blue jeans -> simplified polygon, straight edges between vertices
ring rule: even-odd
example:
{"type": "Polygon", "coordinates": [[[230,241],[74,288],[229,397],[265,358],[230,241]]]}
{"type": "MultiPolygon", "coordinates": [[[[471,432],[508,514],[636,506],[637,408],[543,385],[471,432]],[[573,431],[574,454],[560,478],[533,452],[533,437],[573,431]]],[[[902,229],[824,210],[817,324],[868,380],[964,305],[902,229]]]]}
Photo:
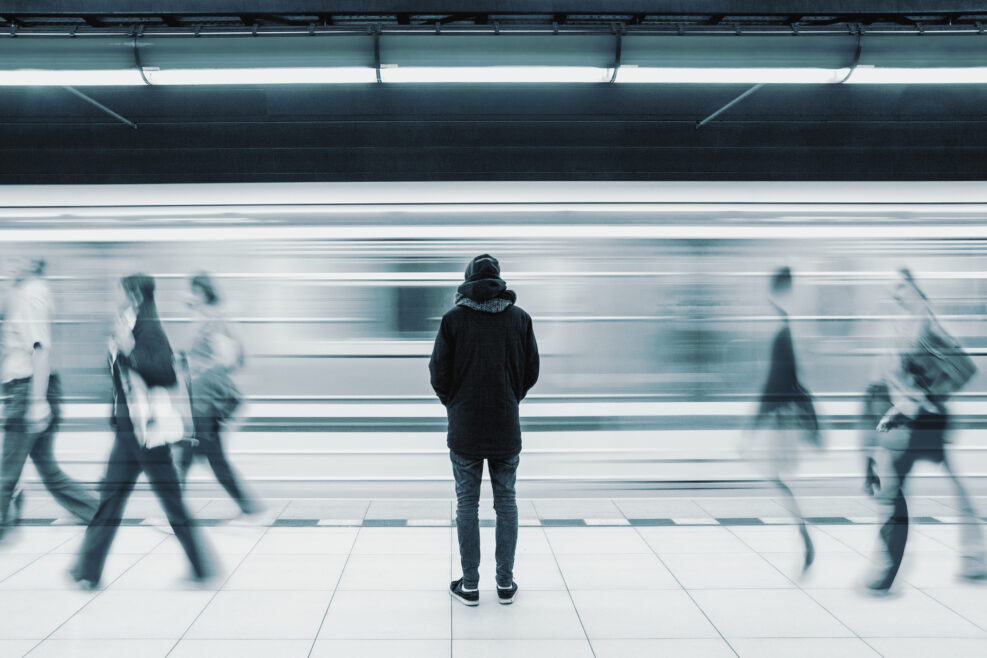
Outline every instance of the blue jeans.
{"type": "MultiPolygon", "coordinates": [[[[477,589],[479,578],[478,569],[480,562],[480,539],[478,510],[484,459],[467,457],[450,451],[457,496],[457,528],[464,588],[477,589]]],[[[496,519],[496,577],[497,585],[504,588],[510,587],[513,582],[513,571],[518,531],[518,512],[515,487],[519,455],[507,458],[487,458],[487,463],[492,486],[496,519]]]]}

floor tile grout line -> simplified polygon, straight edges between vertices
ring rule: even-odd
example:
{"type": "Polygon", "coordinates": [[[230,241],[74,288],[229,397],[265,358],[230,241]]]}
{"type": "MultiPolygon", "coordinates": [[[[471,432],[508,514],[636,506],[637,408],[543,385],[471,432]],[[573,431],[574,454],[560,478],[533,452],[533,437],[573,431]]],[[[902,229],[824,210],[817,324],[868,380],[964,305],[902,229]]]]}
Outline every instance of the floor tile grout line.
{"type": "MultiPolygon", "coordinates": [[[[182,633],[180,637],[176,639],[174,643],[164,657],[167,658],[185,638],[188,632],[195,624],[216,598],[235,573],[242,565],[245,560],[250,556],[256,547],[270,531],[271,526],[266,526],[263,531],[250,548],[230,571],[226,578],[219,585],[205,604],[200,610],[182,633]]],[[[287,506],[287,502],[282,508],[279,514],[283,512],[287,506]]]]}
{"type": "Polygon", "coordinates": [[[597,654],[587,630],[568,584],[567,580],[559,562],[557,554],[553,545],[548,535],[547,528],[542,526],[542,532],[550,549],[555,563],[566,589],[566,591],[585,637],[593,658],[597,658],[597,654]]]}
{"type": "MultiPolygon", "coordinates": [[[[656,549],[650,544],[641,532],[640,528],[636,526],[631,526],[641,541],[645,543],[651,552],[655,557],[688,597],[719,636],[737,658],[741,657],[737,651],[708,615],[692,594],[682,583],[672,570],[668,566],[658,553],[656,549]]],[[[624,510],[620,510],[622,514],[624,510]]]]}
{"type": "MultiPolygon", "coordinates": [[[[928,525],[912,522],[908,525],[921,535],[934,542],[942,546],[950,552],[955,552],[956,549],[937,538],[924,532],[924,528],[928,525]]],[[[932,524],[927,527],[936,527],[944,524],[932,524]]]]}
{"type": "MultiPolygon", "coordinates": [[[[77,534],[66,538],[46,551],[38,554],[36,557],[21,567],[17,569],[3,578],[0,578],[0,583],[4,582],[32,565],[43,558],[53,554],[56,550],[75,538],[78,533],[77,534]]],[[[18,530],[22,532],[24,530],[18,530]]]]}
{"type": "MultiPolygon", "coordinates": [[[[33,652],[40,646],[47,641],[60,629],[107,591],[111,586],[135,567],[160,546],[169,538],[165,535],[138,559],[104,587],[101,587],[94,595],[90,597],[77,609],[53,629],[43,638],[34,645],[25,655],[26,656],[33,652]]],[[[70,540],[70,538],[52,549],[59,548],[70,540]]]]}
{"type": "Polygon", "coordinates": [[[860,556],[871,562],[871,558],[867,554],[853,546],[836,535],[828,531],[823,527],[815,526],[820,532],[836,541],[860,556]]]}
{"type": "Polygon", "coordinates": [[[794,579],[790,577],[735,532],[731,528],[726,528],[735,538],[746,546],[754,553],[773,569],[790,582],[800,591],[808,597],[855,637],[875,652],[879,656],[883,655],[865,639],[821,602],[817,598],[807,591],[794,579]]]}
{"type": "MultiPolygon", "coordinates": [[[[310,658],[314,650],[320,634],[330,611],[331,606],[343,578],[346,572],[346,569],[362,530],[362,523],[357,529],[342,567],[336,583],[333,589],[319,625],[313,637],[312,643],[307,654],[307,658],[310,658]]],[[[367,506],[364,512],[363,520],[366,520],[372,501],[368,501],[367,506]]]]}
{"type": "Polygon", "coordinates": [[[922,594],[952,613],[963,619],[987,634],[987,628],[978,623],[973,621],[944,602],[938,599],[928,592],[923,588],[913,585],[911,586],[922,594]]]}

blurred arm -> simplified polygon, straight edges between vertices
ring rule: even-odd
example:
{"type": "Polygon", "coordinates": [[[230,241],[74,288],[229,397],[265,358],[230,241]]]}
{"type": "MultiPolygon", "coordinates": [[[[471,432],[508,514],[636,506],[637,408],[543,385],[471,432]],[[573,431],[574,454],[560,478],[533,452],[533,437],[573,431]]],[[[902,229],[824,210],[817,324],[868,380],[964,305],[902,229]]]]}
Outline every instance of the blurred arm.
{"type": "Polygon", "coordinates": [[[928,400],[927,392],[914,383],[914,378],[905,372],[903,366],[904,357],[900,353],[896,352],[886,355],[884,362],[884,380],[888,388],[889,407],[877,425],[878,431],[887,431],[918,416],[924,407],[935,408],[928,400]]]}
{"type": "Polygon", "coordinates": [[[31,398],[37,401],[46,400],[50,374],[51,310],[49,302],[42,297],[35,297],[26,307],[31,316],[27,320],[26,324],[30,332],[29,340],[33,343],[31,398]]]}
{"type": "Polygon", "coordinates": [[[442,404],[447,405],[452,385],[452,363],[453,359],[452,344],[452,338],[449,334],[448,325],[445,317],[443,317],[433,348],[432,354],[429,363],[430,379],[432,387],[442,404]]]}
{"type": "Polygon", "coordinates": [[[531,320],[529,319],[525,340],[525,354],[526,360],[524,370],[524,390],[521,399],[523,399],[538,380],[540,368],[540,358],[531,320]]]}

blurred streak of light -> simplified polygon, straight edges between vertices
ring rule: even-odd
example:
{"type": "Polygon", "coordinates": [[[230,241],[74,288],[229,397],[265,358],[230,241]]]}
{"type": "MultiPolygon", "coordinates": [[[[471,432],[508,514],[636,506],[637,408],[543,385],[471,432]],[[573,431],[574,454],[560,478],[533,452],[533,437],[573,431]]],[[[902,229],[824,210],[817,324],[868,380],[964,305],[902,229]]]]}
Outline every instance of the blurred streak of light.
{"type": "Polygon", "coordinates": [[[919,239],[987,239],[987,224],[890,225],[880,226],[856,225],[851,226],[793,225],[779,226],[698,224],[688,225],[625,224],[613,225],[577,225],[486,224],[482,225],[329,225],[252,226],[223,228],[216,227],[52,229],[0,229],[0,240],[15,243],[82,243],[207,242],[299,240],[368,240],[469,238],[479,240],[502,239],[507,235],[516,240],[544,239],[557,240],[618,240],[623,239],[666,240],[771,240],[788,239],[811,240],[823,239],[847,241],[893,237],[898,240],[919,239]]]}
{"type": "MultiPolygon", "coordinates": [[[[539,402],[521,406],[521,418],[555,418],[635,416],[640,417],[745,416],[750,415],[757,401],[693,402],[689,401],[599,402],[581,400],[577,402],[539,402]]],[[[334,402],[248,402],[244,415],[268,418],[362,418],[368,416],[368,410],[377,418],[445,418],[445,410],[436,399],[422,402],[391,402],[384,404],[371,404],[348,401],[334,402]]],[[[858,417],[860,410],[859,400],[818,400],[818,411],[821,416],[835,416],[858,417]]],[[[65,418],[105,418],[109,408],[108,404],[65,404],[65,418]]],[[[958,399],[951,404],[951,411],[955,416],[980,415],[985,411],[982,401],[958,399]]]]}
{"type": "MultiPolygon", "coordinates": [[[[448,272],[296,272],[224,272],[211,274],[214,279],[230,279],[364,283],[383,282],[388,283],[411,282],[418,284],[425,282],[459,283],[463,275],[458,271],[448,272]]],[[[511,280],[539,280],[558,277],[591,279],[604,278],[684,277],[684,273],[680,271],[604,271],[583,270],[576,271],[553,270],[546,272],[515,271],[510,275],[511,280]]],[[[840,279],[839,284],[852,279],[871,279],[854,283],[868,283],[885,282],[898,276],[897,270],[853,271],[824,271],[798,270],[799,277],[803,279],[822,278],[840,279]]],[[[987,279],[987,271],[924,271],[920,272],[922,280],[939,279],[943,280],[966,279],[974,280],[987,279]]],[[[709,278],[730,278],[747,277],[759,279],[769,276],[771,271],[723,271],[702,272],[697,275],[709,278]]],[[[79,281],[89,279],[84,275],[49,275],[46,280],[79,281]]],[[[188,273],[163,273],[149,272],[156,279],[187,279],[188,273]]],[[[0,275],[0,281],[12,280],[10,276],[0,275]]],[[[690,277],[698,276],[690,272],[690,277]]]]}
{"type": "MultiPolygon", "coordinates": [[[[208,205],[181,205],[160,207],[111,205],[88,207],[64,206],[24,206],[7,203],[0,204],[0,218],[61,220],[70,221],[75,218],[139,221],[151,216],[158,220],[218,222],[235,221],[241,217],[228,218],[230,213],[253,215],[275,220],[299,215],[377,215],[386,216],[408,214],[504,214],[611,213],[628,214],[755,213],[759,215],[783,213],[813,213],[771,217],[764,222],[827,221],[843,223],[857,219],[880,220],[890,213],[915,216],[919,220],[940,216],[965,215],[983,216],[987,210],[987,203],[967,202],[930,203],[926,202],[865,204],[831,202],[795,204],[791,203],[703,202],[574,202],[568,200],[537,203],[495,202],[484,203],[462,202],[441,204],[396,202],[392,204],[364,203],[272,205],[268,204],[208,205]]],[[[257,222],[256,218],[241,218],[245,222],[257,222]]]]}

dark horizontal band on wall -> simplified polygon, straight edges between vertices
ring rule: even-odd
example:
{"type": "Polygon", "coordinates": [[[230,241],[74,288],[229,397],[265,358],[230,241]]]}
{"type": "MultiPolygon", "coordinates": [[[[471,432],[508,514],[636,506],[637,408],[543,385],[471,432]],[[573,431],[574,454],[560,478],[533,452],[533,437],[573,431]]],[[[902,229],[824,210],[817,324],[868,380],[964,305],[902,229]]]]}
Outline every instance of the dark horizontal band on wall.
{"type": "Polygon", "coordinates": [[[139,125],[135,131],[60,89],[8,88],[0,98],[0,184],[15,184],[341,181],[772,180],[987,180],[987,135],[982,108],[987,104],[987,86],[825,86],[779,85],[765,88],[697,131],[694,124],[745,89],[737,86],[680,85],[625,88],[574,85],[454,89],[438,85],[412,88],[347,88],[281,87],[89,89],[91,96],[139,125]]]}

